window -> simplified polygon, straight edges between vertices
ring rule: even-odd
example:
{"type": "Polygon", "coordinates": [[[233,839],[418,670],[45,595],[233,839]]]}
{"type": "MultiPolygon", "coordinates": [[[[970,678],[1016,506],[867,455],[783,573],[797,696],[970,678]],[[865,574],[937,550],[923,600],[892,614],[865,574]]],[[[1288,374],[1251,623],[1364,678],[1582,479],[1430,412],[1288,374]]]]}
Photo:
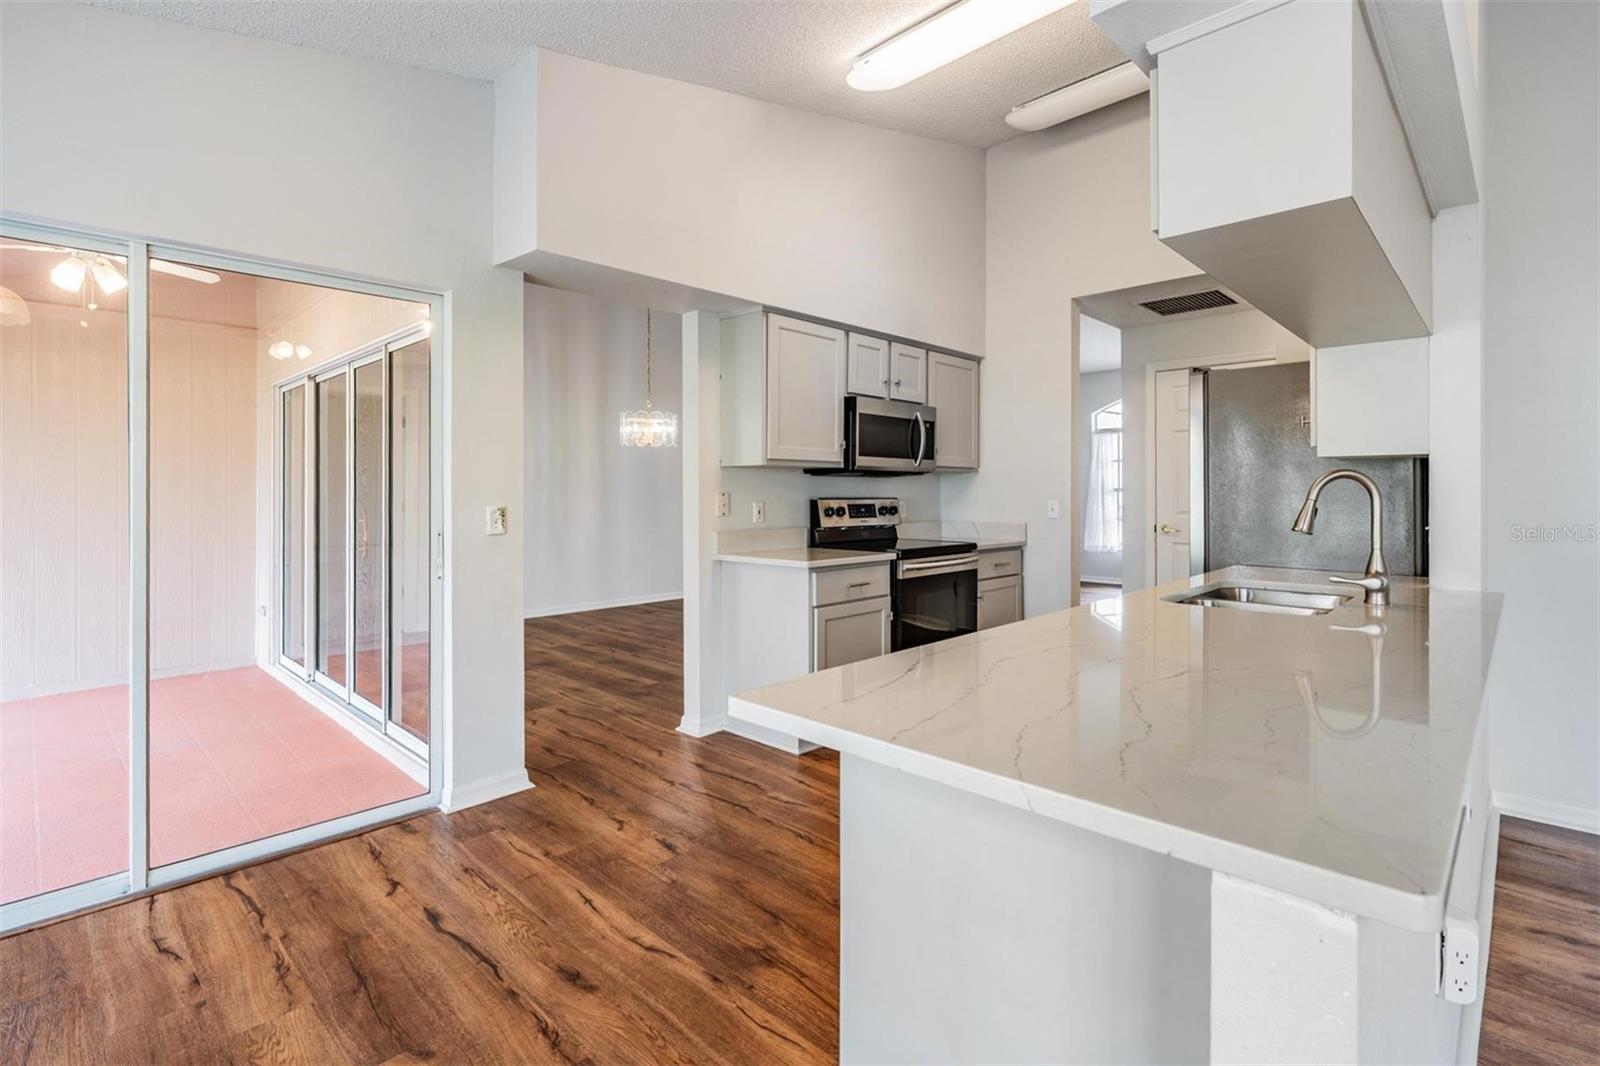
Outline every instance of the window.
{"type": "Polygon", "coordinates": [[[1091,447],[1088,491],[1085,511],[1084,550],[1095,552],[1121,552],[1123,544],[1123,482],[1122,403],[1120,399],[1095,411],[1091,417],[1091,447]]]}

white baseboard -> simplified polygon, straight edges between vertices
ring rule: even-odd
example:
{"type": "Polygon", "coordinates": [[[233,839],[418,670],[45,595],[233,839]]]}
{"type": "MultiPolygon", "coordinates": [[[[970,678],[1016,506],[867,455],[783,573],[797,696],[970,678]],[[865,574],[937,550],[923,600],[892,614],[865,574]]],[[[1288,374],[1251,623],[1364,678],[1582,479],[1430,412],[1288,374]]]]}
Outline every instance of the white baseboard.
{"type": "Polygon", "coordinates": [[[448,814],[520,792],[534,787],[524,767],[511,773],[454,786],[446,785],[441,802],[441,809],[448,814]]]}
{"type": "Polygon", "coordinates": [[[727,724],[726,715],[718,716],[715,720],[699,719],[693,721],[686,715],[677,727],[677,732],[693,737],[700,738],[724,731],[727,724]]]}
{"type": "Polygon", "coordinates": [[[524,615],[526,619],[664,602],[683,599],[682,591],[669,593],[563,605],[534,608],[526,610],[524,615]]]}
{"type": "Polygon", "coordinates": [[[1528,820],[1582,831],[1593,834],[1600,834],[1600,809],[1588,808],[1494,789],[1491,795],[1493,804],[1501,813],[1528,820]]]}

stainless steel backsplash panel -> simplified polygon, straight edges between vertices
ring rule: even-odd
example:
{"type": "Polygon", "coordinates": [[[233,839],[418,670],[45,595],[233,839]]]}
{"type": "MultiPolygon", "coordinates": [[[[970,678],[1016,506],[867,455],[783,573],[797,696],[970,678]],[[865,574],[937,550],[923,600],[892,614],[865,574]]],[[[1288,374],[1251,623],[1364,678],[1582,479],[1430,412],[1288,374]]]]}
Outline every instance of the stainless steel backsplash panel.
{"type": "Polygon", "coordinates": [[[1207,497],[1206,501],[1207,569],[1243,564],[1360,572],[1368,556],[1370,519],[1366,492],[1350,481],[1335,482],[1322,491],[1314,536],[1297,535],[1289,529],[1313,479],[1334,468],[1352,468],[1367,474],[1379,485],[1384,505],[1384,550],[1391,574],[1417,574],[1421,473],[1418,459],[1319,459],[1301,420],[1309,415],[1309,363],[1294,363],[1209,373],[1207,385],[1207,497]]]}

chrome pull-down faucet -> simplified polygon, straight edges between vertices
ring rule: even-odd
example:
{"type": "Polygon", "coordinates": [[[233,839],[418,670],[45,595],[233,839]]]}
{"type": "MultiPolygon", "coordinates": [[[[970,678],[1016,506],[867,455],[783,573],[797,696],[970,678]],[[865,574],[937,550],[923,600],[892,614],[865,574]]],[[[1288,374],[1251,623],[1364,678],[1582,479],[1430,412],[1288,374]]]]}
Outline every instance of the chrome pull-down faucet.
{"type": "Polygon", "coordinates": [[[1330,582],[1360,586],[1365,590],[1364,603],[1374,606],[1385,606],[1388,602],[1389,577],[1382,549],[1382,503],[1378,486],[1370,477],[1353,469],[1336,469],[1317,478],[1309,488],[1304,502],[1291,528],[1294,532],[1308,535],[1312,534],[1317,511],[1318,497],[1325,486],[1335,480],[1346,479],[1354,481],[1365,489],[1370,499],[1371,511],[1371,548],[1364,575],[1360,580],[1334,576],[1329,578],[1330,582]]]}

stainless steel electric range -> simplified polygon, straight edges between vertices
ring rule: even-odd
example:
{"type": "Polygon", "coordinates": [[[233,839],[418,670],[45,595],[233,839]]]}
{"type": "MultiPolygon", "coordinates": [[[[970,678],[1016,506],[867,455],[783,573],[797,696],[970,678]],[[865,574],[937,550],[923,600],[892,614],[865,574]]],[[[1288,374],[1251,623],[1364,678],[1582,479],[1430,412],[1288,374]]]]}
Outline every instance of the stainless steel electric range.
{"type": "Polygon", "coordinates": [[[892,551],[896,556],[891,579],[891,648],[897,651],[977,631],[977,558],[975,542],[911,539],[899,537],[900,501],[894,498],[812,499],[809,543],[815,547],[892,551]]]}

